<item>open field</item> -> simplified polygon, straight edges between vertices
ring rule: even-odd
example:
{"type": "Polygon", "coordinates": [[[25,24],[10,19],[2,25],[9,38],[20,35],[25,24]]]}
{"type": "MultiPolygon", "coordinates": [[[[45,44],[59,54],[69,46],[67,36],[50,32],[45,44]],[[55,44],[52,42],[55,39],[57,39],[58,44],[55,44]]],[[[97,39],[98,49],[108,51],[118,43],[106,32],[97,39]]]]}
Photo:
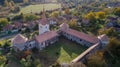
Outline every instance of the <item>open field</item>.
{"type": "Polygon", "coordinates": [[[39,5],[31,5],[24,7],[22,7],[20,13],[25,13],[23,14],[28,13],[32,13],[30,12],[35,13],[40,13],[43,9],[43,5],[44,5],[45,10],[51,10],[56,9],[61,7],[61,5],[59,4],[37,4],[39,5]]]}
{"type": "Polygon", "coordinates": [[[74,59],[84,51],[87,49],[86,47],[82,46],[79,44],[75,43],[63,38],[60,38],[60,40],[54,44],[47,47],[38,54],[37,57],[39,57],[41,62],[43,65],[44,66],[45,64],[46,67],[50,65],[55,63],[56,62],[65,63],[63,62],[68,63],[70,62],[74,59]]]}

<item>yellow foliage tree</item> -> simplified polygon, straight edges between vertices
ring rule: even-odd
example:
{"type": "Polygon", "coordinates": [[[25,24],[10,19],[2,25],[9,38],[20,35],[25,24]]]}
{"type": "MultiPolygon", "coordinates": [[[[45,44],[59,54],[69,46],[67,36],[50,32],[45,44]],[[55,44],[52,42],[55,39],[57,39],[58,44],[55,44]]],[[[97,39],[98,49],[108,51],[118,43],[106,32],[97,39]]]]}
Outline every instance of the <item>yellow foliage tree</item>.
{"type": "Polygon", "coordinates": [[[86,18],[91,22],[95,22],[96,20],[96,16],[94,12],[92,12],[88,13],[85,17],[86,18]]]}
{"type": "Polygon", "coordinates": [[[102,11],[96,13],[96,17],[100,19],[105,19],[106,17],[106,13],[102,11]]]}
{"type": "Polygon", "coordinates": [[[70,12],[69,8],[66,8],[65,10],[65,14],[69,14],[70,12]]]}
{"type": "Polygon", "coordinates": [[[77,29],[77,20],[75,19],[71,19],[69,25],[71,28],[76,29],[77,29]]]}

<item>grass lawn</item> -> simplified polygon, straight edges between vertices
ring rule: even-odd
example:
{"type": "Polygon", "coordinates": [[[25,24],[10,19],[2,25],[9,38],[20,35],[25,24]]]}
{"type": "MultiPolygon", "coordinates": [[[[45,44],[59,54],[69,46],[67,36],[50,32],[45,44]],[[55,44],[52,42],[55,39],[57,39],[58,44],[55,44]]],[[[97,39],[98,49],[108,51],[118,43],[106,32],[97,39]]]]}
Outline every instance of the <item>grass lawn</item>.
{"type": "MultiPolygon", "coordinates": [[[[35,13],[40,13],[43,9],[43,4],[40,4],[36,5],[31,5],[24,7],[22,7],[20,13],[25,13],[23,14],[28,13],[32,13],[30,12],[35,13]]],[[[52,10],[58,8],[62,7],[61,6],[60,4],[44,4],[45,10],[52,10]]]]}
{"type": "Polygon", "coordinates": [[[44,59],[45,61],[41,61],[44,62],[48,62],[43,64],[45,65],[48,64],[50,65],[53,64],[57,61],[61,63],[66,62],[64,63],[69,63],[70,62],[74,59],[84,51],[87,49],[86,47],[82,46],[81,45],[74,42],[72,42],[66,39],[62,38],[60,38],[60,40],[54,44],[52,45],[50,45],[43,50],[42,49],[42,53],[39,54],[42,55],[43,55],[42,58],[43,60],[43,56],[45,57],[44,58],[48,57],[47,58],[46,60],[44,59]]]}

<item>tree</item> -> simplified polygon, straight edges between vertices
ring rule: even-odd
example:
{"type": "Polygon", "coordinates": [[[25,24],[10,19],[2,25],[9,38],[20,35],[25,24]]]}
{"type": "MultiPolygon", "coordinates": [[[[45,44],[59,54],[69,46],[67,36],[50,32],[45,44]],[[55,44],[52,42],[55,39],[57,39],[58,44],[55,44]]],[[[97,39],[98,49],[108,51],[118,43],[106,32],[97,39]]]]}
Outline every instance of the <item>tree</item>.
{"type": "Polygon", "coordinates": [[[39,16],[37,16],[33,14],[28,14],[24,15],[24,20],[26,21],[30,21],[34,20],[39,19],[39,16]]]}
{"type": "Polygon", "coordinates": [[[50,16],[54,18],[58,17],[60,13],[57,11],[53,11],[55,12],[52,12],[50,16]]]}
{"type": "Polygon", "coordinates": [[[115,8],[113,11],[114,14],[120,17],[120,8],[115,8]]]}
{"type": "Polygon", "coordinates": [[[104,19],[106,18],[106,16],[105,12],[99,11],[101,12],[97,12],[96,15],[97,18],[104,19]]]}
{"type": "Polygon", "coordinates": [[[71,28],[76,29],[77,29],[77,20],[75,19],[71,19],[69,25],[71,28]]]}
{"type": "Polygon", "coordinates": [[[107,46],[107,50],[111,52],[114,56],[120,57],[120,41],[115,38],[111,38],[108,45],[107,46]]]}
{"type": "Polygon", "coordinates": [[[65,14],[69,14],[70,12],[69,8],[66,8],[65,10],[65,14]]]}
{"type": "Polygon", "coordinates": [[[8,0],[5,0],[4,2],[5,6],[7,6],[8,8],[9,4],[8,0]]]}
{"type": "Polygon", "coordinates": [[[102,54],[100,53],[96,53],[96,54],[89,56],[87,60],[88,67],[107,67],[107,65],[103,57],[103,52],[102,54]]]}
{"type": "Polygon", "coordinates": [[[85,16],[90,22],[94,24],[95,22],[96,24],[96,17],[94,12],[91,12],[89,13],[85,16]]]}
{"type": "Polygon", "coordinates": [[[7,60],[5,56],[0,56],[0,65],[4,64],[6,61],[7,60]]]}
{"type": "Polygon", "coordinates": [[[0,30],[5,26],[10,23],[8,21],[6,18],[1,18],[0,21],[0,30]]]}

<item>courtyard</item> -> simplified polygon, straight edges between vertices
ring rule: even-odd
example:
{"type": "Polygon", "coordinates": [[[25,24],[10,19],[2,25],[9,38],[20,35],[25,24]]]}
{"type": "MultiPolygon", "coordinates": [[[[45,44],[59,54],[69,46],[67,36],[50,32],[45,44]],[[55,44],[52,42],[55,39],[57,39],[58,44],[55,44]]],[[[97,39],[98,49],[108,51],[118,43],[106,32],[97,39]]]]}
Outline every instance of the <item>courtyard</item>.
{"type": "Polygon", "coordinates": [[[40,59],[41,63],[41,65],[45,66],[46,67],[47,67],[57,62],[61,63],[59,64],[64,63],[68,63],[72,61],[74,59],[84,51],[87,49],[86,47],[76,43],[68,40],[64,38],[60,38],[59,41],[52,45],[50,45],[41,51],[39,52],[41,53],[36,54],[35,57],[40,59]]]}

